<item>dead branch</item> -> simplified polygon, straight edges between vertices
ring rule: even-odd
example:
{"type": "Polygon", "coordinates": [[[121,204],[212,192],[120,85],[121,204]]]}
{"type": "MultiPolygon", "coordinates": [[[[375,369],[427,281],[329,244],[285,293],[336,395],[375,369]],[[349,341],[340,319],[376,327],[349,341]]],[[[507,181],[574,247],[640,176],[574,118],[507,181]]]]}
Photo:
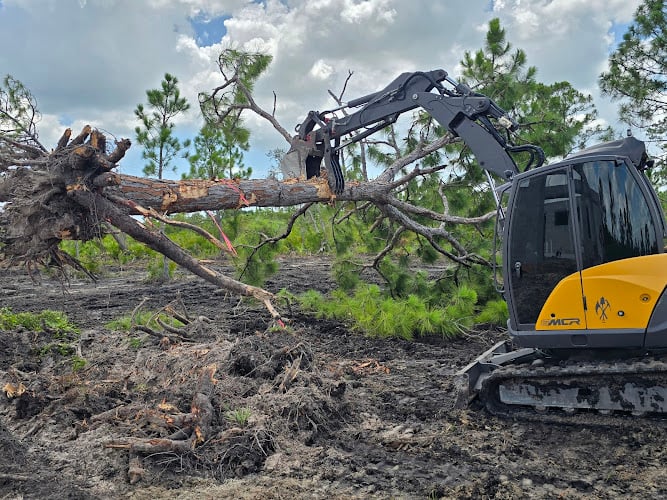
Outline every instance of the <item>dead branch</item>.
{"type": "Polygon", "coordinates": [[[265,237],[264,240],[254,247],[248,259],[249,262],[254,255],[258,251],[264,246],[268,244],[272,244],[276,243],[281,240],[286,238],[290,235],[294,225],[296,221],[300,216],[304,215],[313,204],[314,203],[306,203],[299,208],[296,212],[292,214],[284,232],[280,235],[273,237],[265,237]]]}
{"type": "Polygon", "coordinates": [[[147,439],[143,438],[132,438],[111,442],[105,445],[109,448],[126,449],[135,454],[148,454],[170,452],[182,454],[191,451],[211,437],[214,411],[210,398],[216,383],[214,376],[218,368],[214,365],[209,365],[203,369],[199,377],[189,413],[166,414],[157,412],[157,418],[153,419],[153,423],[157,423],[165,430],[177,430],[168,437],[159,437],[147,439]]]}
{"type": "MultiPolygon", "coordinates": [[[[137,211],[146,218],[151,218],[156,219],[168,225],[187,229],[196,233],[203,237],[208,241],[221,250],[232,253],[229,247],[203,228],[186,222],[170,219],[161,215],[151,208],[149,209],[145,209],[137,204],[131,204],[132,208],[137,211]]],[[[127,200],[120,199],[109,195],[110,199],[121,204],[127,204],[127,200]]]]}
{"type": "Polygon", "coordinates": [[[162,308],[152,314],[151,318],[144,324],[139,324],[134,320],[141,307],[150,299],[144,297],[140,303],[134,309],[131,316],[132,330],[141,331],[159,339],[161,344],[168,345],[179,342],[193,342],[192,337],[202,329],[203,324],[212,322],[208,317],[200,316],[192,320],[187,317],[187,313],[180,299],[171,302],[162,308]],[[185,326],[181,327],[171,325],[161,318],[160,314],[165,314],[173,318],[185,326]],[[174,307],[178,303],[183,307],[184,311],[180,314],[174,307]],[[147,325],[156,323],[162,330],[152,328],[147,325]]]}
{"type": "MultiPolygon", "coordinates": [[[[164,311],[178,321],[185,325],[192,323],[184,307],[183,308],[183,314],[177,312],[174,308],[174,304],[178,303],[183,306],[181,299],[180,298],[168,304],[163,308],[164,311]]],[[[206,318],[209,322],[208,318],[206,318]]]]}

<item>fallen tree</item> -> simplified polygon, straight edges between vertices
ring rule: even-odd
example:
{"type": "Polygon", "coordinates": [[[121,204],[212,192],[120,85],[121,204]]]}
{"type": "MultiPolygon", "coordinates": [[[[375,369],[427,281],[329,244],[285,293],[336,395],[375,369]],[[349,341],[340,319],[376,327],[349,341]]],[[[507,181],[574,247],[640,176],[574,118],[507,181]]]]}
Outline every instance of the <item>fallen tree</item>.
{"type": "MultiPolygon", "coordinates": [[[[471,218],[453,216],[448,213],[446,197],[441,188],[439,194],[444,210],[438,211],[413,203],[405,194],[408,185],[416,179],[428,177],[448,167],[445,163],[424,168],[415,162],[458,140],[451,133],[434,139],[432,133],[423,134],[408,154],[401,154],[397,143],[390,144],[395,160],[375,179],[355,182],[348,179],[344,190],[334,195],[327,182],[326,173],[308,180],[301,176],[280,180],[272,179],[160,180],[119,174],[114,171],[131,144],[126,138],[111,145],[104,134],[87,126],[75,138],[68,128],[51,152],[38,141],[36,125],[39,116],[33,96],[19,82],[11,93],[0,95],[0,201],[7,204],[0,212],[0,258],[5,265],[23,264],[29,267],[42,264],[71,265],[85,271],[76,260],[59,248],[62,240],[86,241],[103,236],[109,225],[147,245],[198,276],[237,295],[253,297],[264,303],[274,319],[280,320],[280,313],[273,307],[273,295],[262,288],[251,286],[217,272],[190,255],[168,238],[151,220],[171,223],[168,214],[249,207],[276,207],[299,206],[282,237],[265,238],[265,244],[287,236],[295,220],[316,203],[362,202],[349,210],[373,206],[377,214],[370,231],[384,223],[389,230],[385,248],[374,257],[373,266],[396,246],[405,231],[411,231],[422,237],[439,253],[459,264],[487,263],[485,259],[467,249],[448,229],[457,224],[481,225],[494,216],[493,212],[471,218]]],[[[236,55],[222,54],[218,63],[226,83],[200,98],[201,107],[210,122],[219,122],[243,111],[253,112],[265,119],[289,142],[294,141],[273,115],[257,105],[239,73],[243,67],[236,55]]],[[[191,227],[222,249],[224,244],[201,229],[191,227]]]]}
{"type": "Polygon", "coordinates": [[[129,140],[119,141],[112,153],[106,154],[106,137],[99,132],[87,127],[72,140],[70,128],[66,131],[53,152],[37,154],[35,149],[25,147],[19,148],[33,154],[29,164],[15,161],[0,180],[0,202],[10,202],[2,213],[0,221],[0,241],[5,244],[0,250],[3,261],[7,264],[24,264],[28,266],[51,263],[61,266],[68,264],[85,271],[77,261],[59,248],[59,242],[67,239],[85,241],[103,236],[105,224],[109,224],[166,256],[181,266],[215,285],[243,296],[250,296],[262,301],[275,319],[281,318],[272,304],[273,295],[263,289],[245,284],[221,274],[199,262],[159,231],[137,220],[131,215],[160,216],[157,212],[141,207],[136,201],[110,193],[100,186],[100,178],[104,182],[104,174],[112,170],[130,146],[129,140]]]}
{"type": "MultiPolygon", "coordinates": [[[[140,222],[134,215],[163,220],[165,214],[248,207],[292,206],[318,202],[349,201],[369,201],[380,207],[386,215],[402,222],[402,226],[413,230],[432,240],[437,236],[448,236],[446,230],[424,226],[409,218],[409,213],[429,216],[440,223],[459,223],[480,224],[493,214],[471,219],[440,214],[406,204],[392,195],[397,185],[380,179],[368,182],[349,182],[344,192],[336,196],[332,194],[325,178],[276,180],[272,179],[238,180],[227,179],[167,181],[116,174],[113,170],[131,145],[129,140],[118,141],[111,153],[106,153],[106,136],[87,126],[73,139],[69,128],[53,151],[47,152],[25,145],[16,148],[28,154],[19,160],[15,158],[6,164],[0,182],[0,202],[7,202],[0,219],[3,262],[7,264],[24,264],[30,266],[47,262],[81,267],[72,257],[60,250],[59,243],[67,239],[85,241],[103,236],[105,224],[109,224],[166,256],[178,264],[206,280],[239,295],[251,296],[264,302],[275,319],[280,316],[271,304],[272,295],[261,288],[250,286],[216,272],[199,262],[149,224],[140,222]]],[[[468,256],[451,254],[442,250],[454,260],[464,261],[468,256]]],[[[422,174],[416,169],[410,174],[414,176],[422,174]]]]}

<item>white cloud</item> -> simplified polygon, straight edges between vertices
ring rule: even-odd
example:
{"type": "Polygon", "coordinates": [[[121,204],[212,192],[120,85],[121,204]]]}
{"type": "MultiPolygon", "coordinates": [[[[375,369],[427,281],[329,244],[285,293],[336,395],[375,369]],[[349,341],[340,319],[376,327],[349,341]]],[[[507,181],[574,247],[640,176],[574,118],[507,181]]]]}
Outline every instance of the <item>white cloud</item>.
{"type": "Polygon", "coordinates": [[[608,35],[613,23],[629,23],[641,0],[555,0],[547,1],[503,0],[494,2],[494,14],[500,17],[514,46],[525,50],[530,64],[538,67],[540,77],[546,81],[568,80],[576,86],[591,86],[600,71],[602,65],[606,62],[612,40],[608,35]]]}
{"type": "MultiPolygon", "coordinates": [[[[312,109],[324,109],[335,106],[327,91],[340,92],[350,72],[354,72],[344,97],[353,98],[380,89],[402,72],[445,68],[454,76],[464,51],[482,48],[489,19],[499,17],[513,47],[526,50],[529,64],[538,67],[538,78],[548,83],[567,79],[582,91],[588,89],[612,121],[616,107],[598,99],[596,81],[607,60],[613,39],[609,32],[614,24],[630,22],[640,0],[451,0],[267,0],[261,3],[245,0],[82,0],[71,2],[49,0],[1,0],[0,5],[0,46],[12,49],[0,51],[0,76],[10,73],[32,89],[43,113],[42,137],[48,145],[63,132],[57,116],[70,116],[76,126],[85,122],[121,136],[133,138],[134,107],[145,100],[145,89],[156,88],[167,71],[179,77],[182,93],[190,100],[194,110],[181,119],[182,127],[194,133],[199,126],[196,104],[199,91],[208,91],[221,83],[216,60],[222,48],[231,45],[244,49],[269,52],[275,60],[256,86],[257,102],[272,110],[276,93],[276,116],[290,130],[312,109]],[[225,16],[225,37],[201,48],[189,19],[196,16],[206,19],[225,16]]],[[[252,140],[255,172],[261,175],[265,151],[285,144],[261,119],[248,115],[247,124],[253,128],[252,140]]],[[[130,171],[141,172],[141,164],[132,166],[139,153],[134,147],[125,163],[130,171]]]]}
{"type": "Polygon", "coordinates": [[[308,74],[315,78],[323,81],[329,78],[335,73],[335,69],[324,61],[320,59],[315,62],[311,68],[308,74]]]}
{"type": "Polygon", "coordinates": [[[367,24],[368,28],[375,29],[379,25],[384,23],[391,24],[395,19],[397,13],[395,9],[391,7],[391,2],[388,0],[370,0],[363,2],[354,2],[349,0],[344,2],[344,6],[341,11],[341,19],[345,22],[357,24],[367,24]]]}

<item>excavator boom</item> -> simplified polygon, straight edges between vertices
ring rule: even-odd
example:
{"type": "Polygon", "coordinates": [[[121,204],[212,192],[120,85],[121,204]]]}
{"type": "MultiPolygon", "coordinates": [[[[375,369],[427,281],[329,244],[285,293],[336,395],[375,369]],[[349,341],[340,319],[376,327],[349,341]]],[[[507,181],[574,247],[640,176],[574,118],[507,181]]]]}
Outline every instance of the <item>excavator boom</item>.
{"type": "Polygon", "coordinates": [[[292,141],[292,147],[284,159],[282,168],[293,171],[305,171],[308,178],[320,175],[321,162],[324,161],[331,189],[338,195],[345,187],[339,160],[339,153],[341,149],[370,135],[395,122],[401,114],[421,107],[443,127],[460,138],[472,151],[481,167],[506,181],[520,171],[511,154],[520,151],[530,151],[535,159],[529,167],[542,165],[544,155],[541,149],[533,145],[513,146],[501,135],[503,130],[514,131],[518,126],[491,98],[472,92],[467,86],[454,82],[443,69],[426,72],[403,73],[383,90],[364,96],[332,110],[321,112],[311,111],[303,122],[297,126],[297,134],[292,141]]]}

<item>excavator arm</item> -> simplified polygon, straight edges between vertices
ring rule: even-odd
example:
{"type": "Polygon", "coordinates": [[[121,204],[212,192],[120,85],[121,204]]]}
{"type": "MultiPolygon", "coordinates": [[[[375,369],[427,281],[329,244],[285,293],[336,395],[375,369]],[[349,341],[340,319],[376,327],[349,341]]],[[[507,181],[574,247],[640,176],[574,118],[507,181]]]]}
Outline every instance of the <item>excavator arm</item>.
{"type": "Polygon", "coordinates": [[[344,147],[363,139],[395,122],[401,114],[421,107],[443,127],[462,140],[471,150],[482,168],[505,181],[520,171],[511,154],[518,152],[530,152],[531,158],[526,168],[542,165],[545,157],[541,149],[531,145],[513,146],[501,135],[501,130],[514,131],[519,127],[491,98],[473,92],[468,86],[453,81],[443,69],[426,72],[403,73],[382,90],[350,101],[337,108],[323,112],[311,111],[303,122],[296,128],[297,134],[292,141],[292,146],[282,163],[293,170],[295,163],[301,172],[304,166],[308,178],[320,175],[322,161],[326,168],[329,185],[334,193],[339,194],[344,190],[344,179],[340,164],[340,152],[344,147]]]}

